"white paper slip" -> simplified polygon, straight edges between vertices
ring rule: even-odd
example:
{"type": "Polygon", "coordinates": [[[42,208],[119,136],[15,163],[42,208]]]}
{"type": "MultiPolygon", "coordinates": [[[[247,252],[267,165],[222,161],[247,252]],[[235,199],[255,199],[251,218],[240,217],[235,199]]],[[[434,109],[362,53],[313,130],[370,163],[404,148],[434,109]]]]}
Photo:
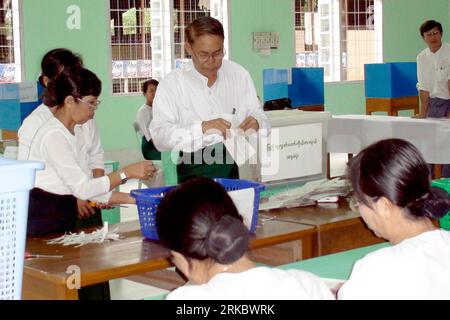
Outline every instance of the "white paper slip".
{"type": "Polygon", "coordinates": [[[239,133],[240,130],[230,129],[230,137],[224,140],[224,144],[227,150],[231,156],[238,166],[245,164],[247,160],[256,155],[256,151],[247,140],[246,135],[239,133]]]}
{"type": "Polygon", "coordinates": [[[247,189],[237,190],[233,191],[229,191],[228,193],[233,201],[238,211],[242,216],[244,220],[244,223],[249,230],[251,228],[253,217],[253,213],[254,201],[255,193],[253,188],[249,188],[247,189]]]}

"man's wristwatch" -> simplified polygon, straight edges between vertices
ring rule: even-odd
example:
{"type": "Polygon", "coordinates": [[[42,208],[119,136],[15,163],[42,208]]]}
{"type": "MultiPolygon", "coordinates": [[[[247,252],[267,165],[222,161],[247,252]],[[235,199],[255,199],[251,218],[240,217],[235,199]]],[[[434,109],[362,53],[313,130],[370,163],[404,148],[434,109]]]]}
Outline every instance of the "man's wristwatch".
{"type": "Polygon", "coordinates": [[[119,170],[119,175],[121,180],[121,184],[125,184],[127,182],[128,178],[126,174],[122,169],[120,172],[119,170]]]}

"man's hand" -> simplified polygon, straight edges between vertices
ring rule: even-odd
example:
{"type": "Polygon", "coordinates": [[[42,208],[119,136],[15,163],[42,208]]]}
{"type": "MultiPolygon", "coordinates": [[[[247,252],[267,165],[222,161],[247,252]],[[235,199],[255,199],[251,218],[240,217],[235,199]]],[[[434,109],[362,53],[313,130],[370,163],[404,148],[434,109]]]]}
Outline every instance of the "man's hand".
{"type": "Polygon", "coordinates": [[[204,134],[215,134],[219,133],[220,134],[225,138],[227,134],[227,130],[231,128],[231,123],[221,118],[220,118],[212,120],[202,122],[202,130],[204,134]]]}
{"type": "Polygon", "coordinates": [[[254,130],[255,132],[259,130],[259,124],[255,118],[251,116],[249,116],[240,124],[239,129],[243,130],[245,132],[248,130],[254,130]]]}
{"type": "Polygon", "coordinates": [[[91,215],[95,214],[95,209],[91,206],[89,205],[88,201],[77,199],[78,214],[78,218],[81,219],[89,218],[91,215]]]}

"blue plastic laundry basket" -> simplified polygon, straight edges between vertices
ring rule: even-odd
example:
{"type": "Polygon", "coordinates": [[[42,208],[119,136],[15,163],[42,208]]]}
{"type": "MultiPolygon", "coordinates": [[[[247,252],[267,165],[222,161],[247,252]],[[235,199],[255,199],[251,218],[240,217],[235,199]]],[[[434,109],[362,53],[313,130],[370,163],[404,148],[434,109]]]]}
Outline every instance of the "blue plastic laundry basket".
{"type": "MultiPolygon", "coordinates": [[[[132,189],[131,194],[136,200],[138,211],[139,219],[143,236],[152,240],[159,240],[156,224],[156,213],[158,205],[166,193],[167,192],[176,187],[177,186],[165,186],[167,187],[152,188],[133,190],[132,189]]],[[[223,186],[228,191],[240,190],[244,189],[253,188],[255,194],[253,208],[253,215],[250,232],[254,233],[257,225],[260,196],[260,192],[266,188],[263,185],[252,181],[235,179],[218,179],[213,179],[223,186]]]]}

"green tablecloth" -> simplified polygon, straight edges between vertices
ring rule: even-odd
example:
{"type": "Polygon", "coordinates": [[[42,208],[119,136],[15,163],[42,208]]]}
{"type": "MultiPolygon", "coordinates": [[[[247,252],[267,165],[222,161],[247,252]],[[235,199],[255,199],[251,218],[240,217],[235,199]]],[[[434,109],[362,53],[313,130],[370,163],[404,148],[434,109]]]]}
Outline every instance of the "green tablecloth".
{"type": "Polygon", "coordinates": [[[301,269],[312,273],[322,278],[343,279],[348,279],[352,270],[352,268],[355,262],[363,257],[370,252],[390,245],[388,242],[379,244],[346,251],[342,252],[304,260],[280,266],[278,268],[287,270],[288,269],[301,269]]]}

